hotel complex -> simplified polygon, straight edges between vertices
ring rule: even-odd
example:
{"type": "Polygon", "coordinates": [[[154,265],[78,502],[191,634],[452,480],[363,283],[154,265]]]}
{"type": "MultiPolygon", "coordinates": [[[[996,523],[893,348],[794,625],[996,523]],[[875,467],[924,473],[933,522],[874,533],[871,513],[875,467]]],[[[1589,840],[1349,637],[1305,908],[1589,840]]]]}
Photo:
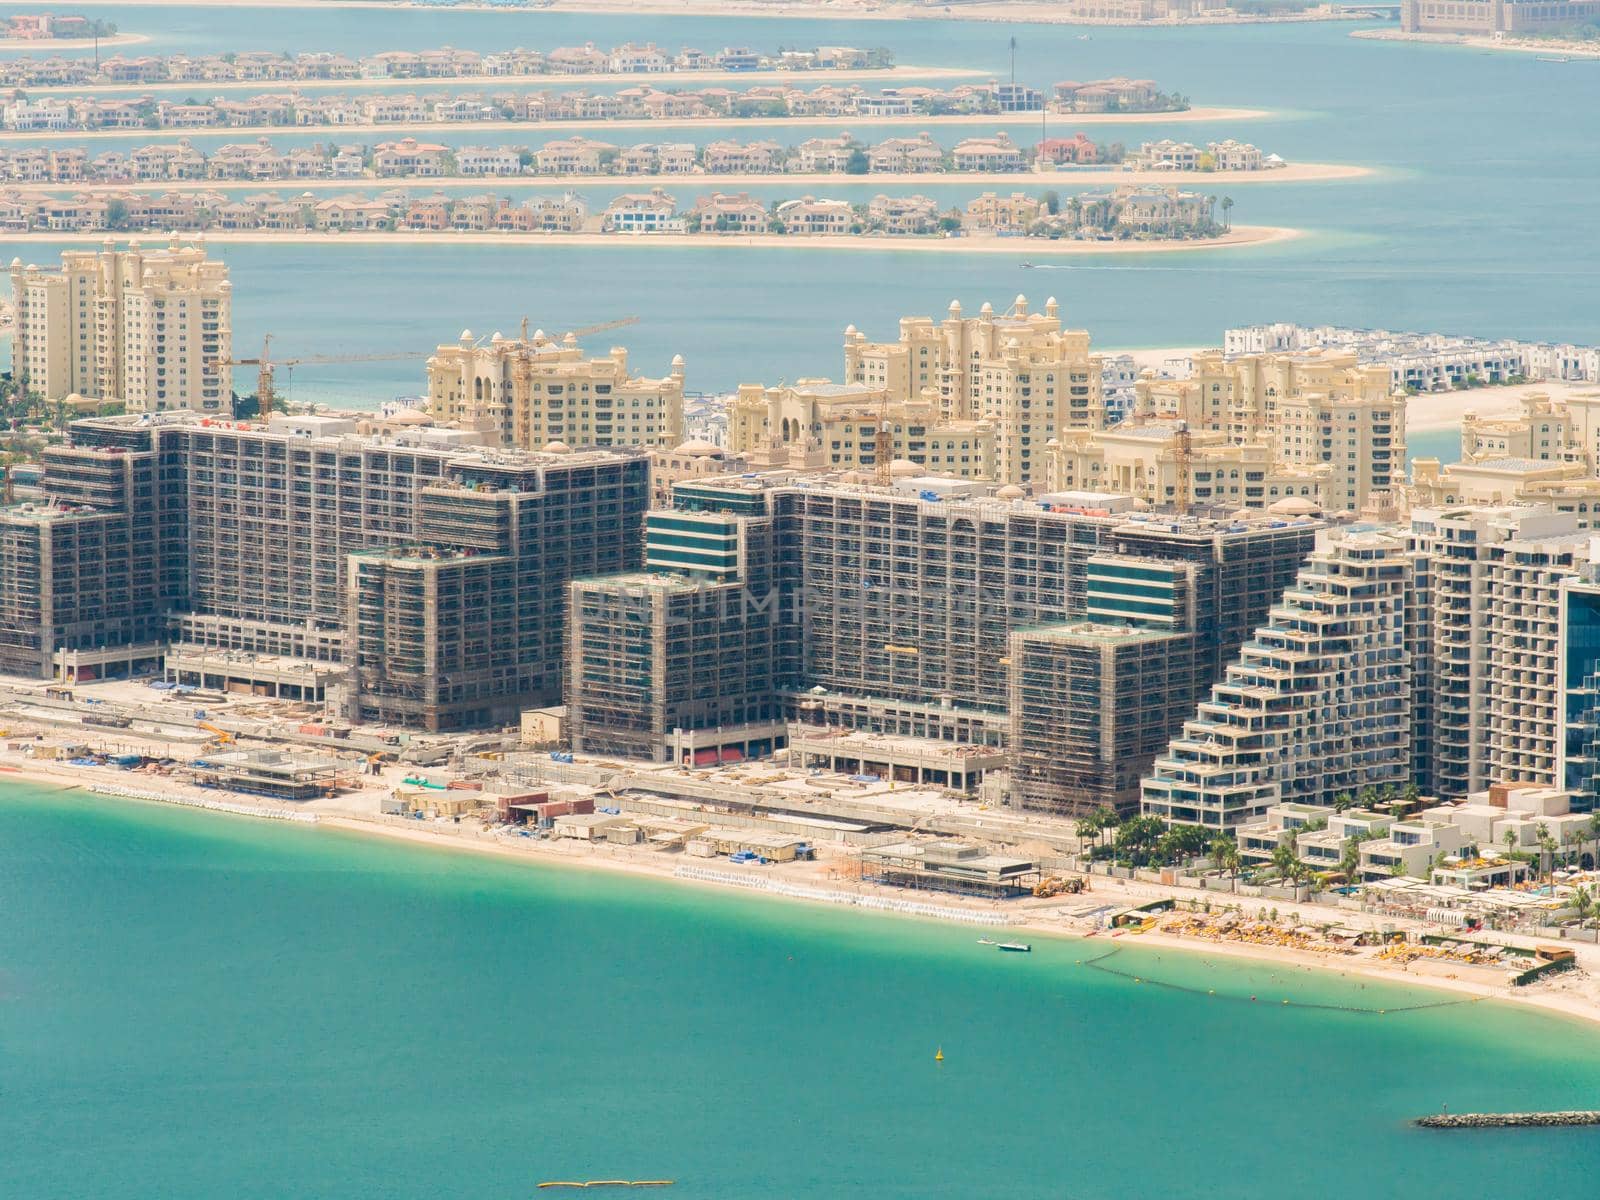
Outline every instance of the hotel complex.
{"type": "Polygon", "coordinates": [[[1391,387],[1385,368],[1361,365],[1353,352],[1197,355],[1189,380],[1140,379],[1131,415],[1112,424],[1103,388],[1103,357],[1091,353],[1088,333],[1065,328],[1053,297],[1038,314],[1020,297],[1001,315],[987,304],[971,318],[954,302],[943,320],[904,318],[896,342],[874,343],[852,325],[845,332],[843,384],[815,378],[776,388],[741,386],[728,413],[728,450],[758,464],[806,471],[876,469],[878,433],[888,433],[891,456],[938,474],[1048,490],[1114,492],[1178,512],[1263,509],[1286,499],[1305,502],[1301,511],[1354,512],[1403,483],[1405,395],[1391,387]]]}
{"type": "Polygon", "coordinates": [[[209,259],[202,244],[183,246],[174,238],[169,248],[114,250],[109,240],[102,251],[65,251],[59,272],[13,261],[10,270],[16,314],[13,360],[27,387],[52,403],[72,397],[121,401],[129,411],[154,412],[175,409],[231,414],[231,286],[224,263],[209,259]]]}
{"type": "Polygon", "coordinates": [[[497,332],[485,343],[476,342],[469,330],[454,344],[440,345],[427,364],[429,409],[436,421],[485,432],[500,446],[539,449],[552,442],[588,446],[672,447],[682,441],[684,362],[677,356],[667,377],[652,379],[629,375],[627,350],[615,347],[606,358],[585,359],[573,334],[555,342],[539,331],[530,336],[508,339],[497,332]]]}
{"type": "MultiPolygon", "coordinates": [[[[1574,812],[1600,800],[1600,554],[1590,545],[1584,488],[1597,487],[1589,397],[1558,405],[1535,396],[1517,420],[1464,422],[1465,462],[1445,472],[1424,461],[1411,489],[1402,478],[1406,397],[1386,363],[1334,343],[1305,348],[1276,326],[1192,358],[1186,379],[1140,373],[1092,352],[1087,332],[1066,328],[1057,302],[904,319],[893,342],[845,330],[843,380],[743,386],[727,403],[725,444],[685,438],[683,359],[659,379],[631,374],[625,349],[588,358],[574,336],[460,337],[427,359],[427,410],[215,420],[179,405],[223,386],[228,283],[199,248],[66,255],[61,274],[18,268],[22,361],[53,389],[132,386],[125,415],[82,418],[42,454],[36,486],[0,515],[0,669],[14,676],[71,681],[149,673],[323,706],[335,718],[436,732],[481,729],[560,705],[560,743],[575,753],[697,767],[793,750],[805,760],[861,768],[849,738],[869,738],[890,772],[1041,815],[1144,812],[1171,824],[1256,833],[1287,811],[1323,811],[1348,796],[1409,784],[1455,798],[1504,782],[1570,790],[1574,812]],[[1530,476],[1510,495],[1461,495],[1520,464],[1530,476]]],[[[696,430],[719,435],[697,400],[696,430]]]]}

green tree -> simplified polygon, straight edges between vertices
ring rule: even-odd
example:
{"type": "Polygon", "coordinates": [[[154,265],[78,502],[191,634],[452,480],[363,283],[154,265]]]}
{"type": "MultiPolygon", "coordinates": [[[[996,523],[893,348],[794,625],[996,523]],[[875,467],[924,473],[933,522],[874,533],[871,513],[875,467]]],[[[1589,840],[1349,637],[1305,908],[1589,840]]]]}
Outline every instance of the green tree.
{"type": "Polygon", "coordinates": [[[1045,190],[1039,198],[1046,212],[1051,215],[1057,215],[1060,210],[1060,196],[1055,190],[1045,190]]]}
{"type": "Polygon", "coordinates": [[[1217,835],[1211,842],[1211,858],[1216,867],[1228,875],[1236,888],[1236,881],[1241,865],[1241,860],[1237,843],[1234,839],[1225,835],[1217,835]]]}
{"type": "Polygon", "coordinates": [[[844,173],[848,175],[864,175],[870,173],[870,162],[867,155],[861,147],[854,147],[851,152],[844,167],[844,173]]]}
{"type": "Polygon", "coordinates": [[[1593,894],[1587,886],[1579,886],[1575,891],[1573,899],[1578,913],[1580,929],[1586,924],[1594,912],[1595,904],[1593,894]]]}
{"type": "Polygon", "coordinates": [[[1229,215],[1234,204],[1233,199],[1229,196],[1224,195],[1220,202],[1224,219],[1224,229],[1231,229],[1231,220],[1229,215]]]}
{"type": "Polygon", "coordinates": [[[1293,834],[1289,833],[1274,849],[1272,855],[1272,865],[1283,879],[1293,882],[1299,877],[1301,866],[1298,860],[1293,834]]]}

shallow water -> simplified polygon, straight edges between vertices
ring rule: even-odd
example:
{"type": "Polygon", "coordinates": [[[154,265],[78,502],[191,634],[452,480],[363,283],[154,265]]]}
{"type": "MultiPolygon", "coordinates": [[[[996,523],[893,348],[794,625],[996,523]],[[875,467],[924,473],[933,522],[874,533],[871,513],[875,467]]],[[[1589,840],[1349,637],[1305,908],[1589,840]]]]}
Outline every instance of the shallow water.
{"type": "Polygon", "coordinates": [[[9,783],[0,785],[0,1140],[0,1193],[10,1197],[520,1197],[545,1178],[677,1178],[672,1197],[1280,1196],[1291,1179],[1302,1195],[1411,1196],[1421,1180],[1472,1179],[1474,1190],[1582,1196],[1600,1163],[1600,1131],[1422,1134],[1403,1123],[1428,1111],[1581,1107],[1600,1085],[1600,1033],[1583,1023],[1422,990],[1130,946],[1105,963],[1123,975],[1078,965],[1109,946],[1034,937],[1031,956],[996,955],[969,930],[577,870],[515,863],[9,783]]]}

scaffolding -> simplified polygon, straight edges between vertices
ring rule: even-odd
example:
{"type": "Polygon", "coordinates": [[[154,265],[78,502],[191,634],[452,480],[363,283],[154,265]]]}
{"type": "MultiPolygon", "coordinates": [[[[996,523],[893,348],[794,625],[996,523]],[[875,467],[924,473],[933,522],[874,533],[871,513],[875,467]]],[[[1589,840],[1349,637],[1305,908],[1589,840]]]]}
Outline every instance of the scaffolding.
{"type": "Polygon", "coordinates": [[[1075,818],[1105,807],[1124,814],[1138,808],[1140,779],[1192,709],[1205,680],[1196,663],[1196,638],[1188,632],[1079,621],[1057,627],[1016,632],[1011,638],[1010,733],[1007,762],[1015,795],[1022,808],[1075,818]]]}

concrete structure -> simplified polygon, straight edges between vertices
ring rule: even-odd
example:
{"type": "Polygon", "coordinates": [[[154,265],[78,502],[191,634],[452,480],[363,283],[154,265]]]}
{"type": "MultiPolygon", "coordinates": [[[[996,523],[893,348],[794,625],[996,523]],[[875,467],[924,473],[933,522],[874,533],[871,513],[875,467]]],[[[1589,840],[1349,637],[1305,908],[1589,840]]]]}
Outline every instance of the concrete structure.
{"type": "Polygon", "coordinates": [[[1600,381],[1600,349],[1575,345],[1330,326],[1300,326],[1288,322],[1227,329],[1223,349],[1227,356],[1306,352],[1330,349],[1355,353],[1361,365],[1382,364],[1390,370],[1392,387],[1398,390],[1435,391],[1463,387],[1470,383],[1499,384],[1552,379],[1571,381],[1600,381]]]}
{"type": "MultiPolygon", "coordinates": [[[[1117,624],[1085,620],[1011,634],[1008,758],[1016,801],[1022,808],[1077,816],[1103,808],[1125,813],[1137,808],[1141,777],[1194,705],[1209,676],[1197,659],[1192,613],[1185,613],[1178,628],[1155,628],[1143,623],[1117,624]]],[[[1170,564],[1148,563],[1127,568],[1154,579],[1182,579],[1191,600],[1189,573],[1170,564]]]]}
{"type": "Polygon", "coordinates": [[[729,745],[741,756],[768,739],[767,720],[793,719],[803,752],[839,763],[819,745],[844,729],[940,745],[937,765],[903,751],[841,756],[865,772],[868,763],[918,781],[968,787],[981,763],[958,748],[1006,749],[1011,772],[1028,763],[1020,804],[1059,813],[1130,802],[1136,773],[1266,613],[1311,547],[1317,525],[1309,520],[1157,521],[1103,507],[1122,498],[1050,497],[1028,504],[1014,486],[995,493],[951,479],[900,477],[889,487],[865,487],[844,478],[799,481],[783,473],[772,479],[685,482],[674,488],[675,510],[648,517],[647,574],[578,582],[573,588],[571,693],[575,748],[665,760],[715,762],[729,745]],[[1090,705],[1103,712],[1136,667],[1150,685],[1132,707],[1121,694],[1099,730],[1073,729],[1074,752],[1057,745],[1061,642],[1050,627],[1085,621],[1125,628],[1115,640],[1147,647],[1144,660],[1124,659],[1090,705]],[[773,546],[764,575],[750,569],[757,531],[773,546]],[[1071,787],[1053,764],[1069,756],[1081,778],[1071,787]],[[1018,654],[1012,634],[1021,637],[1038,651],[1018,654]]]}
{"type": "Polygon", "coordinates": [[[1090,354],[1088,333],[1064,328],[1056,300],[1048,300],[1042,313],[1030,313],[1026,297],[1018,296],[1010,309],[999,315],[986,303],[976,317],[965,317],[959,303],[952,303],[943,322],[924,317],[903,317],[897,341],[874,344],[852,326],[845,334],[845,378],[848,383],[881,389],[892,403],[933,398],[935,423],[985,423],[993,427],[995,440],[995,481],[1018,484],[1043,477],[1043,445],[1070,430],[1104,428],[1105,420],[1099,360],[1090,354]]]}
{"type": "Polygon", "coordinates": [[[351,418],[274,416],[265,424],[212,423],[188,412],[75,421],[69,445],[46,452],[43,487],[52,505],[0,510],[0,559],[32,568],[5,572],[0,588],[0,646],[6,670],[49,677],[58,652],[100,648],[127,657],[131,648],[153,642],[157,658],[173,645],[182,664],[230,650],[226,675],[251,689],[278,687],[288,674],[329,691],[320,669],[296,670],[296,662],[343,668],[337,703],[349,716],[438,730],[517,719],[522,709],[560,699],[565,653],[565,587],[573,576],[638,567],[649,465],[645,456],[606,452],[535,455],[484,449],[471,434],[421,427],[385,434],[351,418]]]}
{"type": "Polygon", "coordinates": [[[208,259],[202,242],[183,246],[175,236],[166,249],[144,249],[136,241],[120,252],[109,238],[101,251],[64,251],[59,272],[13,261],[10,270],[16,314],[13,360],[29,386],[51,402],[76,396],[124,402],[130,411],[190,410],[207,413],[231,413],[231,288],[225,263],[208,259]]]}
{"type": "Polygon", "coordinates": [[[1025,894],[1040,878],[1039,861],[1007,855],[987,854],[977,845],[949,840],[928,842],[910,842],[863,848],[860,858],[863,878],[896,886],[1005,898],[1025,894]]]}
{"type": "Polygon", "coordinates": [[[1400,0],[1401,29],[1406,32],[1463,34],[1483,36],[1510,34],[1514,36],[1544,33],[1596,22],[1600,17],[1600,0],[1400,0]]]}
{"type": "Polygon", "coordinates": [[[229,791],[268,796],[280,800],[298,801],[314,799],[330,794],[336,785],[341,764],[337,758],[321,755],[295,754],[275,749],[208,753],[195,763],[197,783],[229,791]]]}
{"type": "Polygon", "coordinates": [[[955,791],[974,792],[987,773],[1004,768],[1006,755],[993,746],[967,745],[792,722],[787,733],[790,762],[806,768],[817,767],[850,775],[871,776],[908,784],[948,788],[955,791]]]}
{"type": "Polygon", "coordinates": [[[675,356],[667,376],[653,379],[629,374],[627,350],[615,347],[606,358],[586,359],[572,334],[556,342],[537,330],[531,337],[507,338],[497,332],[485,343],[478,343],[467,330],[455,344],[441,345],[427,363],[429,408],[436,421],[489,432],[497,445],[537,450],[555,442],[581,448],[619,446],[670,447],[682,441],[684,362],[675,356]]]}
{"type": "Polygon", "coordinates": [[[570,741],[574,750],[705,766],[769,753],[783,745],[786,729],[777,689],[789,636],[779,611],[772,517],[671,511],[648,514],[644,572],[577,580],[571,586],[568,638],[569,673],[567,696],[570,741]]]}
{"type": "Polygon", "coordinates": [[[1524,778],[1557,785],[1555,714],[1559,707],[1556,683],[1557,579],[1569,573],[1574,551],[1588,548],[1573,517],[1542,507],[1414,509],[1408,538],[1412,564],[1411,598],[1407,616],[1407,642],[1413,665],[1413,780],[1425,793],[1456,797],[1480,790],[1498,778],[1524,778]]]}
{"type": "Polygon", "coordinates": [[[965,479],[996,480],[998,472],[998,426],[990,420],[944,420],[938,401],[930,391],[910,400],[895,400],[887,389],[857,383],[837,384],[824,380],[801,379],[794,384],[770,388],[742,384],[728,410],[730,450],[761,466],[787,467],[808,472],[877,468],[877,435],[881,426],[890,434],[891,462],[908,465],[911,472],[941,474],[965,479]]]}
{"type": "Polygon", "coordinates": [[[1411,505],[1492,504],[1542,504],[1576,516],[1581,527],[1590,528],[1600,521],[1600,391],[1591,394],[1577,394],[1555,403],[1545,394],[1533,393],[1521,398],[1521,411],[1514,417],[1481,420],[1470,408],[1462,413],[1462,461],[1443,468],[1437,459],[1417,459],[1407,496],[1411,505]]]}
{"type": "Polygon", "coordinates": [[[1404,784],[1411,766],[1409,699],[1411,662],[1405,644],[1406,595],[1410,571],[1403,541],[1393,534],[1335,531],[1316,552],[1232,665],[1143,782],[1143,811],[1170,822],[1227,830],[1261,819],[1272,806],[1286,800],[1330,807],[1339,793],[1355,794],[1368,785],[1404,784]]]}
{"type": "Polygon", "coordinates": [[[1134,412],[1123,427],[1182,421],[1191,435],[1221,432],[1232,445],[1266,447],[1267,453],[1256,468],[1264,480],[1272,473],[1289,477],[1296,470],[1321,475],[1319,503],[1329,512],[1358,512],[1375,493],[1386,492],[1402,483],[1405,458],[1405,396],[1392,387],[1386,369],[1362,364],[1354,353],[1259,354],[1234,358],[1212,351],[1194,356],[1190,378],[1181,381],[1150,379],[1137,384],[1134,412]]]}

